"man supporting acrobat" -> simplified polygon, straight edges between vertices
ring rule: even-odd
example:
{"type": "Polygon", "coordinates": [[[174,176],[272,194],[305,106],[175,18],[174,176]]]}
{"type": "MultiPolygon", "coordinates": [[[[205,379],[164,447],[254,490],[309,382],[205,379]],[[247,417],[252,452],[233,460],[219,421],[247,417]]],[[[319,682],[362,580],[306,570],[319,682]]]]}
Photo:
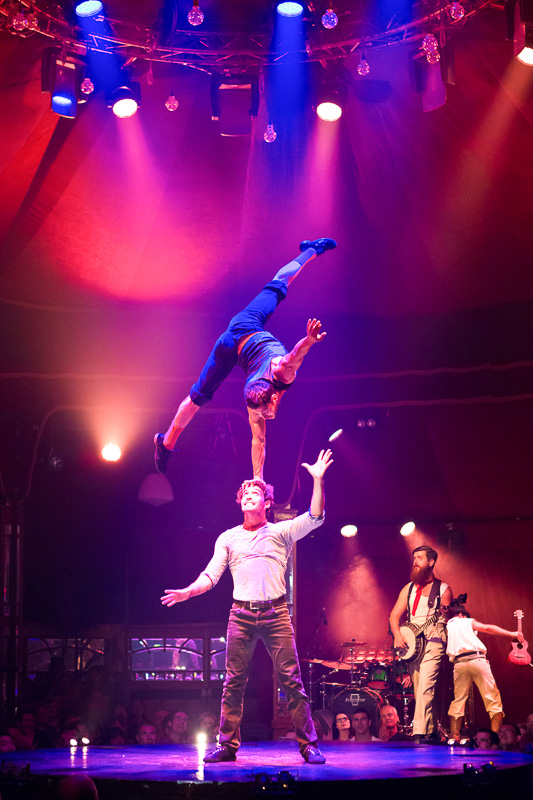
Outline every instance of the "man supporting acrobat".
{"type": "Polygon", "coordinates": [[[302,757],[310,764],[321,764],[326,762],[317,745],[317,736],[312,720],[308,698],[303,687],[293,629],[285,597],[285,573],[289,556],[295,542],[324,523],[324,474],[332,462],[331,450],[321,451],[315,464],[303,464],[313,479],[313,489],[309,511],[292,520],[275,523],[266,522],[266,513],[273,500],[272,487],[257,479],[244,481],[237,496],[244,517],[243,523],[222,533],[216,540],[214,554],[206,569],[185,589],[166,589],[161,601],[169,607],[210,590],[219,580],[228,565],[232,574],[234,585],[234,598],[229,617],[226,641],[226,677],[222,694],[219,745],[205,756],[206,763],[234,761],[240,744],[240,726],[243,710],[243,698],[251,662],[257,641],[262,639],[273,661],[279,683],[285,693],[302,757]]]}
{"type": "Polygon", "coordinates": [[[278,271],[271,282],[267,284],[248,306],[232,318],[227,329],[217,340],[203,368],[199,378],[181,404],[167,432],[154,435],[156,469],[162,473],[166,472],[167,463],[180,435],[201,407],[210,400],[237,363],[242,367],[246,376],[244,393],[252,435],[252,461],[254,478],[263,479],[263,468],[265,457],[265,436],[266,420],[275,418],[283,394],[293,383],[298,369],[311,346],[325,337],[320,320],[308,319],[306,334],[290,352],[271,334],[263,328],[277,306],[285,297],[289,285],[310,260],[337,246],[333,239],[323,238],[313,241],[304,240],[300,245],[300,254],[278,271]]]}

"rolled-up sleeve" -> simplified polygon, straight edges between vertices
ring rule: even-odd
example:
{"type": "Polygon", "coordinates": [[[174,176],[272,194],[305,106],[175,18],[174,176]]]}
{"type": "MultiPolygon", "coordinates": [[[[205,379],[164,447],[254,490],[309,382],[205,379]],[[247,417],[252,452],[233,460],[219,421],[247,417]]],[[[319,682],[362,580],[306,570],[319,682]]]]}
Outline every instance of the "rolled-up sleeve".
{"type": "Polygon", "coordinates": [[[211,581],[213,587],[217,584],[228,564],[228,551],[225,534],[221,534],[216,541],[213,556],[206,568],[202,573],[206,575],[211,581]]]}
{"type": "Polygon", "coordinates": [[[306,512],[294,518],[290,523],[289,534],[293,541],[296,541],[304,537],[313,530],[324,524],[324,515],[321,517],[314,517],[308,512],[306,512]]]}

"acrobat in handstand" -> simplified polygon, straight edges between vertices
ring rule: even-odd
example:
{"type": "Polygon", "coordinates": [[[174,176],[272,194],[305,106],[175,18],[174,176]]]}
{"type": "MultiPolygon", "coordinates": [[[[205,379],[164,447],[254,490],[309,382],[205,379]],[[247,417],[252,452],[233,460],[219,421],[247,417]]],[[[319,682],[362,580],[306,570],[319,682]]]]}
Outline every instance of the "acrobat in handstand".
{"type": "Polygon", "coordinates": [[[275,418],[282,396],[295,380],[296,374],[305,356],[316,342],[322,341],[326,335],[319,320],[308,319],[305,336],[288,352],[281,342],[263,328],[277,306],[285,297],[290,284],[308,262],[318,255],[336,247],[336,241],[327,237],[312,241],[306,240],[300,243],[300,254],[277,272],[272,281],[240,312],[232,318],[227,329],[217,340],[195,384],[180,406],[166,434],[158,433],[154,436],[156,469],[165,474],[168,460],[182,432],[200,408],[210,400],[236,364],[241,366],[246,375],[244,393],[252,435],[251,452],[254,478],[262,479],[265,456],[265,434],[266,420],[275,418]]]}

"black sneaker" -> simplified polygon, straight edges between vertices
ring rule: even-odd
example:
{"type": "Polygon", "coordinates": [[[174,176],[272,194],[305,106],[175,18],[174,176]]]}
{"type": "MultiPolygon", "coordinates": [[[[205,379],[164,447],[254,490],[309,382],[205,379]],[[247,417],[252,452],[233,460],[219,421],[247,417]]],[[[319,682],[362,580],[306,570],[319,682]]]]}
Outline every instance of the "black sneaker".
{"type": "Polygon", "coordinates": [[[165,474],[167,469],[167,463],[172,452],[163,445],[164,434],[160,433],[157,433],[154,438],[155,450],[155,464],[157,471],[161,474],[165,474]]]}
{"type": "Polygon", "coordinates": [[[337,243],[334,239],[328,238],[321,238],[313,241],[307,240],[302,241],[299,246],[300,251],[302,252],[309,248],[313,248],[317,253],[317,255],[321,255],[326,251],[336,248],[337,243]]]}
{"type": "Polygon", "coordinates": [[[203,760],[206,763],[213,763],[233,761],[237,760],[235,751],[234,751],[228,747],[219,744],[211,751],[206,754],[203,760]]]}
{"type": "Polygon", "coordinates": [[[312,745],[308,745],[302,754],[303,757],[306,762],[312,764],[322,764],[326,763],[326,759],[317,746],[312,745]]]}

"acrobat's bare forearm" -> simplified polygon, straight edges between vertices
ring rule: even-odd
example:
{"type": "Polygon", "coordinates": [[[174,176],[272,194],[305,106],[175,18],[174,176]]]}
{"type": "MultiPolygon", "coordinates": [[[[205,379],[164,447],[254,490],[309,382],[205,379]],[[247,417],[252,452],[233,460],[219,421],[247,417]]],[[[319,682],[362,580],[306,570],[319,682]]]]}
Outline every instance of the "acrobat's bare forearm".
{"type": "Polygon", "coordinates": [[[161,597],[161,602],[168,607],[187,600],[194,596],[205,593],[212,588],[212,584],[211,580],[205,573],[201,573],[195,581],[187,587],[183,589],[166,589],[164,596],[161,597]]]}

